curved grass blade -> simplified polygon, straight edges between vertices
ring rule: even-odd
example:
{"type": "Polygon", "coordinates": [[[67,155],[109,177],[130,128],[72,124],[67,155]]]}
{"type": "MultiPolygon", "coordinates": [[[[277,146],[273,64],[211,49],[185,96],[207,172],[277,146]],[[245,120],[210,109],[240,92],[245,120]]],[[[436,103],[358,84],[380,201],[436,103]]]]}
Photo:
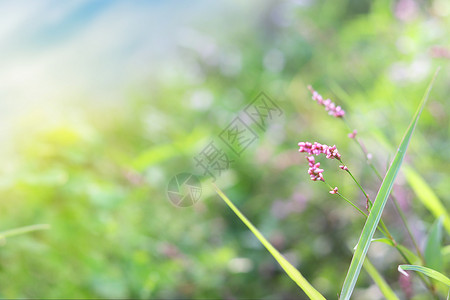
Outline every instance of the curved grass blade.
{"type": "Polygon", "coordinates": [[[442,231],[442,218],[438,218],[433,224],[428,235],[424,253],[425,258],[426,266],[440,272],[444,271],[443,270],[443,259],[441,251],[442,231]]]}
{"type": "Polygon", "coordinates": [[[363,267],[374,281],[379,288],[382,293],[387,300],[396,300],[400,299],[398,298],[390,287],[369,260],[370,259],[366,259],[364,262],[363,267]]]}
{"type": "Polygon", "coordinates": [[[408,166],[409,167],[403,169],[406,179],[415,193],[419,199],[428,210],[437,218],[443,217],[443,222],[447,232],[450,233],[450,219],[447,211],[444,206],[435,193],[420,175],[408,166]]]}
{"type": "Polygon", "coordinates": [[[420,272],[429,277],[437,280],[443,283],[448,286],[450,286],[450,279],[443,274],[435,270],[426,267],[415,265],[399,265],[398,267],[398,271],[406,276],[410,276],[405,272],[407,270],[420,272]]]}
{"type": "Polygon", "coordinates": [[[238,209],[218,187],[214,183],[213,186],[217,193],[232,210],[241,220],[252,232],[272,255],[293,281],[295,281],[299,287],[303,290],[310,299],[325,299],[301,274],[297,269],[293,266],[274,248],[252,224],[238,209]]]}
{"type": "MultiPolygon", "coordinates": [[[[402,170],[408,183],[418,198],[422,203],[436,218],[443,217],[443,222],[446,230],[450,235],[450,218],[446,209],[439,198],[433,190],[429,185],[418,172],[413,169],[410,165],[404,163],[402,170]]],[[[372,135],[376,138],[378,143],[381,143],[384,147],[388,149],[392,149],[392,146],[382,132],[376,128],[372,128],[372,135]]]]}
{"type": "Polygon", "coordinates": [[[342,288],[340,300],[349,300],[355,286],[362,266],[368,250],[375,231],[377,227],[390,192],[397,175],[399,171],[412,135],[422,111],[424,107],[439,69],[438,69],[434,75],[416,112],[414,117],[408,127],[401,142],[391,165],[388,170],[379,190],[370,213],[363,228],[358,244],[354,254],[346,277],[342,288]]]}
{"type": "Polygon", "coordinates": [[[450,257],[450,245],[448,245],[443,247],[442,247],[441,251],[441,255],[442,255],[444,259],[448,256],[450,257]]]}
{"type": "MultiPolygon", "coordinates": [[[[415,254],[412,251],[400,244],[397,245],[397,246],[404,254],[409,261],[409,262],[414,263],[421,263],[421,259],[415,254]]],[[[387,238],[379,238],[377,239],[372,239],[372,242],[381,242],[391,246],[394,247],[392,240],[391,240],[387,238]]]]}
{"type": "Polygon", "coordinates": [[[9,237],[26,233],[39,230],[49,229],[50,227],[50,225],[46,224],[36,224],[34,225],[26,226],[0,232],[0,239],[9,237]]]}

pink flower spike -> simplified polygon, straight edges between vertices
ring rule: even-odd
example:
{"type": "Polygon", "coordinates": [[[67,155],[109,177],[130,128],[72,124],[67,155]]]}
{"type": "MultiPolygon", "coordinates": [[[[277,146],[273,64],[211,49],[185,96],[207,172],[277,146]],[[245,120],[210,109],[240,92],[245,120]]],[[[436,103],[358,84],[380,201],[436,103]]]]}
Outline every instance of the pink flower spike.
{"type": "Polygon", "coordinates": [[[310,176],[311,180],[315,181],[319,180],[324,181],[323,175],[321,174],[325,171],[322,169],[320,169],[320,163],[315,163],[315,160],[313,156],[308,156],[307,159],[309,163],[310,168],[308,169],[308,173],[310,176]]]}
{"type": "Polygon", "coordinates": [[[337,194],[338,192],[338,188],[336,187],[331,191],[328,193],[333,194],[337,194]]]}
{"type": "Polygon", "coordinates": [[[343,165],[338,166],[343,170],[348,171],[348,170],[347,166],[343,165]]]}
{"type": "MultiPolygon", "coordinates": [[[[328,159],[336,159],[340,160],[341,156],[337,150],[336,145],[330,146],[316,142],[312,143],[308,142],[299,142],[298,144],[299,148],[299,152],[305,152],[309,154],[306,158],[308,162],[309,166],[308,173],[313,181],[319,180],[324,181],[323,174],[324,170],[320,168],[320,162],[316,163],[314,155],[325,154],[328,159]]],[[[341,166],[341,169],[348,170],[346,166],[341,166]]]]}
{"type": "Polygon", "coordinates": [[[357,130],[353,130],[353,132],[349,134],[348,135],[349,138],[354,139],[357,133],[357,130]]]}
{"type": "Polygon", "coordinates": [[[323,100],[323,97],[309,85],[308,88],[312,94],[312,99],[318,103],[320,105],[324,106],[325,110],[329,112],[329,115],[333,115],[335,117],[342,117],[345,115],[345,111],[339,106],[338,106],[329,99],[323,100]]]}

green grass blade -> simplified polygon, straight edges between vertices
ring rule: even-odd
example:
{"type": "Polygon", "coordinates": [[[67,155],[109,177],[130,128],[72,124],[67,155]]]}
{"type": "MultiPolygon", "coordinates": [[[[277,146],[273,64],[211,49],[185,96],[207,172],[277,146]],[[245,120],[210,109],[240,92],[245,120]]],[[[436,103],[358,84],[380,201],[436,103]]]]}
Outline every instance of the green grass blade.
{"type": "MultiPolygon", "coordinates": [[[[407,248],[400,244],[397,245],[397,246],[404,254],[409,261],[411,263],[415,263],[419,264],[421,263],[421,259],[415,254],[407,248]]],[[[377,239],[372,239],[372,242],[381,242],[393,247],[394,247],[392,240],[391,240],[387,238],[379,238],[377,239]]]]}
{"type": "Polygon", "coordinates": [[[439,70],[438,69],[430,83],[413,119],[408,127],[400,144],[391,165],[388,170],[379,190],[373,205],[371,212],[367,218],[349,268],[346,278],[345,278],[341,293],[341,300],[349,300],[355,286],[362,266],[377,226],[379,222],[388,197],[401,166],[413,132],[430,93],[433,83],[439,70]]]}
{"type": "MultiPolygon", "coordinates": [[[[442,217],[445,229],[450,235],[450,218],[447,211],[439,198],[433,190],[420,174],[407,164],[406,164],[401,168],[404,174],[408,183],[418,198],[427,209],[437,218],[442,217]]],[[[373,127],[372,135],[376,138],[378,143],[382,144],[385,148],[389,149],[393,148],[387,139],[381,131],[373,127]]]]}
{"type": "Polygon", "coordinates": [[[429,277],[437,280],[443,283],[448,286],[450,286],[450,279],[443,274],[435,270],[426,267],[415,265],[399,265],[398,268],[399,272],[407,276],[409,276],[405,271],[407,270],[420,272],[429,277]]]}
{"type": "Polygon", "coordinates": [[[218,187],[214,183],[213,186],[217,193],[241,220],[252,232],[272,255],[276,259],[280,265],[294,282],[304,291],[309,298],[314,299],[325,299],[301,274],[297,269],[293,266],[272,246],[242,213],[238,209],[218,187]]]}
{"type": "Polygon", "coordinates": [[[444,258],[445,259],[448,255],[450,258],[450,245],[448,245],[443,247],[442,246],[441,253],[441,254],[444,258]]]}
{"type": "Polygon", "coordinates": [[[36,224],[34,225],[26,226],[13,229],[1,232],[0,233],[0,239],[9,237],[26,233],[39,230],[49,229],[50,227],[50,225],[46,224],[36,224]]]}
{"type": "Polygon", "coordinates": [[[441,251],[442,231],[442,218],[438,218],[433,224],[428,235],[424,253],[425,258],[426,266],[435,270],[442,272],[443,268],[443,259],[441,251]]]}
{"type": "Polygon", "coordinates": [[[396,300],[400,299],[398,298],[390,287],[369,260],[370,259],[366,259],[364,262],[363,266],[364,268],[374,281],[377,285],[384,296],[387,300],[396,300]]]}
{"type": "Polygon", "coordinates": [[[435,193],[425,181],[418,173],[408,166],[404,166],[407,167],[403,169],[406,179],[412,188],[414,192],[422,203],[436,218],[443,217],[443,222],[447,232],[450,233],[450,219],[447,211],[435,193]]]}

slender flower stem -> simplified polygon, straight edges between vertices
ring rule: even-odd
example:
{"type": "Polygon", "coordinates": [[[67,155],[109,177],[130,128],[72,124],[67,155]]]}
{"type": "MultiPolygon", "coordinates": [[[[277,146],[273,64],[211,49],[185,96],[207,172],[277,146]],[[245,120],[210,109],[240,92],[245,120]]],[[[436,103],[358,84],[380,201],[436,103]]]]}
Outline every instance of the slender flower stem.
{"type": "MultiPolygon", "coordinates": [[[[352,202],[348,199],[338,192],[336,194],[342,198],[352,206],[356,209],[363,215],[367,218],[368,215],[358,207],[352,202]]],[[[333,187],[325,181],[324,181],[330,189],[332,191],[333,191],[333,187]]]]}
{"type": "MultiPolygon", "coordinates": [[[[345,113],[340,107],[337,107],[328,99],[324,101],[321,95],[314,91],[310,85],[309,88],[313,95],[313,100],[318,102],[320,105],[324,105],[327,111],[336,117],[341,118],[352,133],[348,136],[353,139],[358,145],[365,156],[366,161],[378,178],[382,181],[382,177],[372,162],[371,157],[363,143],[356,136],[357,132],[352,129],[344,117],[345,113]]],[[[303,143],[299,143],[300,148],[299,151],[317,155],[323,153],[327,155],[327,158],[335,158],[342,163],[341,169],[346,170],[347,171],[366,197],[366,207],[369,213],[372,206],[372,203],[362,187],[356,179],[341,160],[341,156],[337,151],[336,146],[330,147],[316,143],[314,144],[301,142],[303,143]]],[[[411,262],[397,243],[381,219],[377,227],[385,236],[389,238],[394,246],[407,263],[412,264],[411,262]]],[[[412,235],[408,225],[406,219],[402,213],[397,201],[395,197],[392,194],[391,196],[411,239],[412,240],[421,259],[423,262],[423,257],[420,252],[413,235],[412,235]]],[[[323,170],[318,169],[319,165],[315,166],[310,164],[310,171],[317,169],[317,172],[311,174],[311,179],[315,181],[318,179],[325,182],[322,175],[323,170]]],[[[431,292],[436,299],[437,297],[436,290],[431,280],[427,280],[423,274],[419,274],[419,276],[426,286],[431,292]]],[[[328,183],[326,183],[331,190],[330,193],[337,194],[355,208],[367,218],[367,215],[349,200],[340,194],[336,188],[332,188],[328,183]]]]}
{"type": "MultiPolygon", "coordinates": [[[[348,168],[345,171],[351,176],[353,180],[357,185],[363,193],[365,195],[366,199],[366,208],[370,214],[370,208],[371,208],[373,204],[369,197],[362,187],[356,179],[348,168]]],[[[346,166],[345,165],[341,159],[339,159],[339,161],[342,165],[346,166]]]]}
{"type": "Polygon", "coordinates": [[[409,235],[412,241],[416,251],[423,264],[425,264],[425,260],[422,254],[414,237],[409,227],[405,216],[403,212],[398,203],[397,199],[392,195],[393,202],[396,209],[396,210],[401,218],[409,235]]]}
{"type": "MultiPolygon", "coordinates": [[[[347,202],[357,210],[366,218],[369,216],[363,211],[347,198],[343,196],[343,195],[338,192],[334,193],[336,194],[347,202]]],[[[386,231],[386,229],[384,229],[379,226],[378,227],[378,228],[383,235],[387,237],[388,235],[388,233],[386,231]]],[[[332,186],[325,181],[323,181],[330,189],[330,191],[332,191],[334,190],[332,186]]]]}
{"type": "MultiPolygon", "coordinates": [[[[416,240],[410,229],[410,227],[403,212],[400,207],[397,199],[393,193],[391,193],[390,196],[393,201],[395,207],[402,221],[413,244],[418,255],[424,264],[424,258],[419,248],[416,240]]],[[[375,174],[380,181],[384,181],[381,175],[370,159],[368,157],[368,152],[361,140],[356,138],[352,139],[357,143],[364,155],[368,164],[375,174]]],[[[341,118],[350,131],[353,131],[349,124],[347,120],[343,117],[341,118]]],[[[351,173],[349,172],[355,182],[357,182],[351,173]]],[[[356,184],[362,189],[359,183],[356,184]]],[[[369,201],[370,205],[373,204],[369,201]]]]}
{"type": "MultiPolygon", "coordinates": [[[[390,196],[393,201],[397,211],[401,218],[402,222],[404,225],[412,242],[413,242],[415,249],[423,264],[424,262],[424,258],[412,233],[410,229],[407,221],[401,209],[395,196],[391,192],[390,196]]],[[[369,154],[362,141],[355,137],[351,138],[356,142],[363,153],[365,157],[367,163],[376,175],[379,180],[383,181],[382,176],[369,158],[369,154]]],[[[398,246],[395,240],[390,233],[385,225],[381,219],[380,224],[386,232],[388,237],[392,241],[393,245],[399,253],[408,264],[413,264],[404,253],[398,246]]],[[[421,274],[419,274],[419,277],[435,298],[437,298],[436,291],[435,287],[431,281],[421,274]]],[[[350,131],[352,131],[352,129],[349,125],[346,119],[343,116],[342,119],[350,131]]],[[[361,186],[350,172],[349,173],[361,190],[363,190],[361,186]]],[[[370,205],[372,204],[368,197],[370,205]]],[[[364,191],[362,192],[367,195],[364,191]]]]}
{"type": "MultiPolygon", "coordinates": [[[[399,247],[399,245],[390,233],[388,229],[382,220],[380,220],[380,222],[378,226],[377,227],[380,232],[386,237],[390,239],[394,248],[397,250],[400,255],[405,261],[406,263],[410,264],[414,264],[406,255],[403,250],[399,247]]],[[[436,293],[435,289],[431,282],[432,281],[427,281],[427,279],[421,274],[419,274],[419,276],[427,288],[431,291],[434,296],[436,293]]],[[[362,214],[367,219],[368,215],[363,211],[355,205],[355,204],[338,192],[334,193],[336,194],[347,202],[362,214]]],[[[323,181],[330,189],[330,191],[333,191],[334,189],[329,183],[324,180],[323,181]]]]}

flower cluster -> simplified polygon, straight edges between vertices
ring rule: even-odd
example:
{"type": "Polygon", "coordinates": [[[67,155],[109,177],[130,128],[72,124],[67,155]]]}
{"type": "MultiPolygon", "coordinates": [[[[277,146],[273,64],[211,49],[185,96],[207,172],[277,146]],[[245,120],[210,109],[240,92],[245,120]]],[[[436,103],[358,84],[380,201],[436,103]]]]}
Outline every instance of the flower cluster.
{"type": "Polygon", "coordinates": [[[315,159],[314,156],[308,156],[307,159],[309,163],[310,168],[308,169],[308,173],[313,181],[315,181],[319,180],[324,181],[323,175],[322,174],[324,170],[322,169],[320,169],[320,163],[315,163],[315,159]]]}
{"type": "Polygon", "coordinates": [[[328,159],[333,159],[335,158],[339,160],[341,159],[341,156],[338,151],[335,145],[331,146],[326,145],[315,142],[312,144],[308,142],[301,142],[299,143],[298,144],[299,148],[299,152],[305,152],[311,155],[315,154],[313,155],[325,154],[328,159]]]}
{"type": "Polygon", "coordinates": [[[338,192],[338,188],[336,187],[328,193],[333,194],[337,194],[338,192]]]}
{"type": "Polygon", "coordinates": [[[318,103],[319,104],[324,106],[327,112],[328,110],[329,114],[329,115],[333,115],[335,117],[342,117],[345,115],[345,111],[339,106],[337,106],[329,99],[324,100],[322,96],[310,86],[307,88],[311,91],[312,95],[312,99],[318,103]]]}

